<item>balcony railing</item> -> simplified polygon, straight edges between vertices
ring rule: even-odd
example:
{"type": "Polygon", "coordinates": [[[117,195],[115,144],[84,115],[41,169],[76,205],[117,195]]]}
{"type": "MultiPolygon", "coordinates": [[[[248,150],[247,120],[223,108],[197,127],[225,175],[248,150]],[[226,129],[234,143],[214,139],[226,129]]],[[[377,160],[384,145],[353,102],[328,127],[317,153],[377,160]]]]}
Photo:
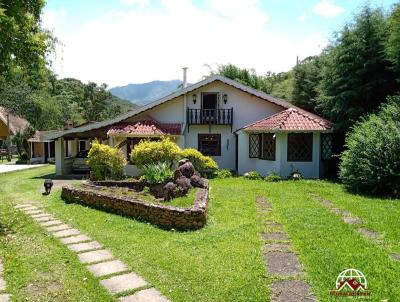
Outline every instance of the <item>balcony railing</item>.
{"type": "Polygon", "coordinates": [[[187,123],[190,127],[190,125],[227,125],[232,127],[233,123],[233,108],[229,109],[191,109],[187,108],[187,123]]]}

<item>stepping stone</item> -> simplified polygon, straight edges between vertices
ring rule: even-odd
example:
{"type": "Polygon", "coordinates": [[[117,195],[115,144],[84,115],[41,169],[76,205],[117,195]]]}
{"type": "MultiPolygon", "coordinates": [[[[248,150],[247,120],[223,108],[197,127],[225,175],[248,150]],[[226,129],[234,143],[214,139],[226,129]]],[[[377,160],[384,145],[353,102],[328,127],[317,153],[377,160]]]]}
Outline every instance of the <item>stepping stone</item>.
{"type": "Polygon", "coordinates": [[[81,243],[69,245],[68,247],[71,251],[78,252],[76,253],[85,251],[94,250],[102,248],[102,247],[99,242],[93,241],[91,242],[81,243]]]}
{"type": "Polygon", "coordinates": [[[134,273],[127,273],[129,274],[120,275],[112,277],[108,279],[102,280],[99,282],[105,287],[106,287],[109,292],[115,294],[129,290],[131,290],[139,288],[147,285],[148,283],[143,279],[139,276],[134,273]]]}
{"type": "Polygon", "coordinates": [[[359,218],[350,216],[344,216],[343,219],[344,222],[348,224],[354,225],[359,224],[361,224],[361,220],[359,218]]]}
{"type": "Polygon", "coordinates": [[[282,227],[282,225],[276,222],[272,221],[266,221],[265,224],[270,227],[282,227]]]}
{"type": "Polygon", "coordinates": [[[265,259],[267,264],[268,271],[272,274],[283,275],[297,275],[302,273],[302,268],[298,260],[297,255],[293,253],[283,252],[270,252],[265,255],[265,259]]]}
{"type": "Polygon", "coordinates": [[[6,287],[6,282],[1,276],[0,278],[0,291],[5,291],[6,287]]]}
{"type": "Polygon", "coordinates": [[[41,212],[43,213],[38,214],[30,215],[32,218],[36,218],[47,217],[51,217],[51,214],[45,213],[41,212]]]}
{"type": "Polygon", "coordinates": [[[82,263],[90,263],[99,262],[112,259],[113,257],[111,253],[107,250],[99,250],[95,251],[87,252],[80,254],[78,254],[79,261],[82,263]]]}
{"type": "Polygon", "coordinates": [[[81,235],[64,238],[61,238],[60,241],[64,244],[72,244],[86,241],[90,241],[93,240],[89,237],[85,235],[81,234],[81,235]]]}
{"type": "Polygon", "coordinates": [[[87,268],[95,277],[99,277],[116,273],[118,273],[129,270],[128,269],[128,268],[122,261],[118,260],[113,260],[115,261],[104,262],[92,265],[87,266],[87,268]]]}
{"type": "Polygon", "coordinates": [[[168,302],[170,301],[159,292],[155,289],[151,288],[143,290],[139,291],[132,295],[120,298],[119,301],[124,302],[150,302],[148,301],[155,302],[168,302]]]}
{"type": "Polygon", "coordinates": [[[256,197],[256,202],[258,203],[262,203],[267,201],[267,198],[259,196],[260,197],[256,197]]]}
{"type": "Polygon", "coordinates": [[[400,261],[400,254],[391,254],[391,257],[395,260],[400,261]]]}
{"type": "Polygon", "coordinates": [[[10,295],[6,294],[0,294],[0,302],[6,302],[10,301],[10,295]]]}
{"type": "Polygon", "coordinates": [[[286,243],[269,243],[265,244],[265,250],[269,252],[273,251],[277,251],[288,252],[291,250],[291,245],[286,243]]]}
{"type": "Polygon", "coordinates": [[[331,210],[333,213],[341,215],[345,213],[344,212],[342,209],[338,208],[331,208],[331,210]]]}
{"type": "Polygon", "coordinates": [[[18,205],[17,205],[13,208],[20,209],[25,208],[32,207],[32,204],[20,204],[18,205]]]}
{"type": "Polygon", "coordinates": [[[65,230],[70,228],[70,226],[66,224],[60,224],[62,225],[51,226],[46,228],[47,231],[52,232],[58,231],[65,230]]]}
{"type": "Polygon", "coordinates": [[[271,287],[272,291],[272,297],[271,302],[308,302],[317,301],[312,293],[311,288],[306,282],[293,280],[291,281],[278,281],[273,283],[271,287]]]}
{"type": "Polygon", "coordinates": [[[32,216],[36,214],[46,214],[41,210],[32,210],[30,211],[26,211],[25,213],[32,216]]]}
{"type": "Polygon", "coordinates": [[[327,200],[323,200],[322,203],[324,206],[328,207],[332,207],[335,205],[333,203],[327,200]]]}
{"type": "Polygon", "coordinates": [[[379,235],[377,232],[370,230],[366,228],[361,228],[358,230],[360,234],[368,238],[369,239],[374,240],[378,239],[379,235]]]}
{"type": "Polygon", "coordinates": [[[280,232],[272,232],[270,233],[262,233],[261,236],[263,240],[288,240],[286,233],[280,232]]]}
{"type": "Polygon", "coordinates": [[[56,225],[63,224],[63,222],[59,220],[49,220],[51,221],[41,222],[40,225],[45,227],[52,226],[56,225]]]}
{"type": "Polygon", "coordinates": [[[33,210],[37,210],[39,209],[35,206],[31,206],[29,207],[21,208],[21,210],[25,212],[33,210]]]}
{"type": "Polygon", "coordinates": [[[0,259],[0,277],[3,273],[4,267],[0,259]]]}
{"type": "Polygon", "coordinates": [[[40,222],[44,222],[56,219],[52,216],[50,215],[46,217],[33,218],[35,221],[40,222]]]}
{"type": "Polygon", "coordinates": [[[56,237],[56,238],[67,237],[75,235],[79,235],[81,234],[79,230],[75,229],[69,229],[65,230],[52,233],[54,234],[52,235],[56,237]]]}

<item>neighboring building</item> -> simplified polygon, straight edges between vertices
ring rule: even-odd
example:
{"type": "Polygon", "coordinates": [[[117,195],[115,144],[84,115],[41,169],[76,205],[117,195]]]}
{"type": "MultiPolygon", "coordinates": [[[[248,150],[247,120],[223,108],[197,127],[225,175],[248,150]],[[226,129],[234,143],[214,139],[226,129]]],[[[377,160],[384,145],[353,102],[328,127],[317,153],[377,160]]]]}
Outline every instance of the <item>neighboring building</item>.
{"type": "Polygon", "coordinates": [[[54,140],[45,139],[44,136],[52,133],[55,131],[36,131],[32,137],[28,139],[30,151],[31,156],[30,161],[31,164],[44,163],[48,163],[55,162],[55,144],[54,140]]]}
{"type": "MultiPolygon", "coordinates": [[[[307,178],[318,178],[323,175],[325,162],[330,157],[331,139],[331,123],[323,118],[299,108],[284,100],[275,98],[262,92],[221,76],[213,76],[169,95],[136,110],[129,112],[114,119],[67,130],[51,133],[45,136],[46,139],[55,139],[56,174],[70,174],[72,159],[81,148],[89,148],[90,140],[97,138],[112,146],[118,146],[129,160],[129,153],[140,140],[146,138],[157,138],[168,134],[182,148],[194,148],[206,155],[212,156],[219,166],[242,174],[255,169],[263,175],[276,173],[286,178],[292,172],[298,170],[307,178]]],[[[125,171],[130,175],[136,175],[140,173],[134,165],[128,164],[125,171]]]]}
{"type": "Polygon", "coordinates": [[[0,149],[6,141],[8,136],[12,136],[16,134],[18,131],[22,131],[29,125],[28,121],[21,117],[17,115],[12,113],[7,109],[3,107],[0,106],[0,149]]]}

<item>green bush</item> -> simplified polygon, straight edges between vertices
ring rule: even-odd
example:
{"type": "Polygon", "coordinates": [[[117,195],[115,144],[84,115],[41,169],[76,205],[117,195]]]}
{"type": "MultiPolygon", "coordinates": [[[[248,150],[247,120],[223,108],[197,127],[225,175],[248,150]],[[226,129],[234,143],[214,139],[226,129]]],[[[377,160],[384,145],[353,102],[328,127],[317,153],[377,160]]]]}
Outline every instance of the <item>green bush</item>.
{"type": "Polygon", "coordinates": [[[277,182],[282,181],[282,177],[276,173],[271,173],[271,174],[265,177],[265,181],[270,182],[277,182]]]}
{"type": "Polygon", "coordinates": [[[232,177],[232,175],[231,171],[230,171],[226,169],[219,169],[214,172],[214,177],[220,179],[228,178],[232,177]]]}
{"type": "Polygon", "coordinates": [[[389,99],[388,103],[382,106],[378,114],[372,114],[368,117],[354,126],[351,132],[346,139],[346,144],[347,150],[342,153],[340,167],[340,177],[345,184],[351,189],[360,192],[378,194],[388,194],[400,196],[400,95],[389,99]]]}
{"type": "Polygon", "coordinates": [[[250,171],[244,174],[245,179],[246,178],[252,180],[257,180],[262,179],[262,176],[256,171],[250,171]]]}
{"type": "Polygon", "coordinates": [[[145,165],[142,168],[143,175],[143,179],[149,184],[152,185],[165,183],[169,181],[173,180],[174,174],[169,164],[164,162],[165,163],[161,163],[145,165]]]}
{"type": "Polygon", "coordinates": [[[181,150],[177,144],[173,142],[167,137],[163,137],[160,141],[154,141],[144,140],[135,146],[130,155],[131,161],[136,165],[141,168],[146,165],[161,163],[166,163],[171,166],[174,161],[178,159],[181,153],[181,150]]]}
{"type": "Polygon", "coordinates": [[[121,152],[116,148],[111,147],[107,145],[102,144],[97,141],[92,142],[90,150],[89,150],[87,163],[91,170],[90,177],[93,180],[104,180],[109,179],[116,180],[124,178],[124,168],[126,164],[125,158],[121,152]]]}
{"type": "Polygon", "coordinates": [[[212,158],[208,156],[204,156],[201,152],[195,149],[191,148],[187,148],[187,149],[182,150],[180,156],[189,160],[194,166],[196,170],[203,174],[207,174],[205,173],[211,174],[215,172],[218,168],[217,164],[212,158]]]}

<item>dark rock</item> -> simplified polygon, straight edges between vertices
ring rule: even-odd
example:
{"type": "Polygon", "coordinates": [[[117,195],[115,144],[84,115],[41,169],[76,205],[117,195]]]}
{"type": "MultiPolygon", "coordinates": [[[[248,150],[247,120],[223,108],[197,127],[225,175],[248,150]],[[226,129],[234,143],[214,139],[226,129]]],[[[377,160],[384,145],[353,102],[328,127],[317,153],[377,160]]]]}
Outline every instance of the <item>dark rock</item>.
{"type": "Polygon", "coordinates": [[[206,188],[206,181],[202,178],[196,175],[193,175],[190,179],[191,185],[194,187],[202,188],[206,188]]]}
{"type": "Polygon", "coordinates": [[[186,194],[192,187],[190,179],[184,176],[178,178],[175,182],[180,189],[186,194]]]}
{"type": "Polygon", "coordinates": [[[177,168],[181,173],[181,174],[187,178],[191,178],[194,174],[195,173],[195,169],[192,163],[190,162],[186,162],[177,168]]]}
{"type": "Polygon", "coordinates": [[[168,182],[163,188],[164,197],[164,201],[168,201],[172,199],[174,197],[174,193],[177,187],[178,186],[174,183],[172,182],[168,182]]]}
{"type": "Polygon", "coordinates": [[[183,176],[182,172],[178,169],[177,168],[174,172],[174,180],[176,180],[183,176]]]}
{"type": "Polygon", "coordinates": [[[189,160],[185,158],[178,161],[178,167],[179,167],[188,162],[189,162],[189,160]]]}
{"type": "Polygon", "coordinates": [[[164,184],[157,184],[150,187],[150,192],[154,197],[159,198],[163,198],[164,196],[164,184]]]}

